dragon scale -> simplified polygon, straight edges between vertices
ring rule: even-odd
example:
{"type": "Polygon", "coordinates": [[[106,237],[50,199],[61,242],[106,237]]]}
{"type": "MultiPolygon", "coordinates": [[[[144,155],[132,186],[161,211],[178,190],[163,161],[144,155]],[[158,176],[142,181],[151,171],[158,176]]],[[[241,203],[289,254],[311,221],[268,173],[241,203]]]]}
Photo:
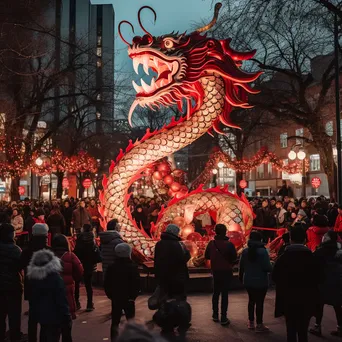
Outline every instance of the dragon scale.
{"type": "Polygon", "coordinates": [[[139,144],[129,152],[125,154],[115,167],[109,177],[107,187],[104,192],[105,204],[105,210],[104,215],[108,220],[115,218],[120,221],[122,237],[127,241],[133,243],[137,250],[141,252],[146,256],[152,256],[155,241],[147,236],[133,224],[132,219],[128,213],[127,202],[127,193],[130,186],[146,167],[158,160],[164,157],[172,154],[190,144],[208,131],[214,121],[221,112],[223,108],[225,89],[223,80],[218,75],[208,75],[199,80],[203,87],[204,93],[203,103],[200,109],[192,115],[190,120],[185,121],[169,129],[162,130],[149,139],[139,144]]]}

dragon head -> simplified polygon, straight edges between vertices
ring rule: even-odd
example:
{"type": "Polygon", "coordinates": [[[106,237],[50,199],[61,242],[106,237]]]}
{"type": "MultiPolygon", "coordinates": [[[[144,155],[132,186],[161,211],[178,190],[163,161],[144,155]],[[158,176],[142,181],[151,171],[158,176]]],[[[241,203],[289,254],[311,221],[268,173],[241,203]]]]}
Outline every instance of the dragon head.
{"type": "Polygon", "coordinates": [[[131,45],[123,38],[120,28],[123,23],[129,24],[134,32],[132,24],[127,21],[122,21],[119,25],[119,34],[121,38],[128,46],[128,55],[132,59],[135,72],[138,73],[139,64],[142,64],[145,73],[149,74],[150,68],[158,75],[152,78],[150,85],[141,78],[141,87],[133,81],[133,85],[137,93],[136,98],[131,107],[128,119],[130,123],[133,112],[137,105],[144,107],[148,106],[153,110],[158,109],[161,105],[166,106],[177,104],[179,109],[183,109],[183,101],[187,100],[187,112],[189,116],[203,104],[204,92],[200,79],[213,73],[220,75],[224,80],[226,89],[225,104],[222,113],[213,124],[215,131],[222,133],[219,127],[220,122],[228,126],[236,127],[230,122],[229,115],[233,107],[249,108],[246,93],[258,93],[247,84],[259,78],[260,73],[247,73],[240,69],[243,60],[248,60],[254,56],[255,50],[248,52],[240,52],[233,50],[230,46],[231,39],[219,40],[207,37],[201,33],[205,32],[215,25],[221,5],[219,2],[215,7],[214,17],[210,23],[189,34],[183,34],[173,33],[157,37],[152,36],[143,26],[140,17],[141,11],[146,8],[152,10],[155,21],[157,17],[154,10],[148,6],[141,7],[138,13],[139,24],[144,32],[144,36],[135,36],[131,45]],[[193,101],[196,105],[192,107],[193,101]]]}

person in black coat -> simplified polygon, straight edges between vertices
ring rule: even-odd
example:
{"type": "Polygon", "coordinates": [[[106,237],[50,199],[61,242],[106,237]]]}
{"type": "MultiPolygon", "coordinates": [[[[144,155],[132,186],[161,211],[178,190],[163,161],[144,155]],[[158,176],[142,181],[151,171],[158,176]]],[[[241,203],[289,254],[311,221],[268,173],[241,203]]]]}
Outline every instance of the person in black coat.
{"type": "Polygon", "coordinates": [[[324,306],[325,304],[333,306],[337,320],[337,329],[330,334],[334,336],[342,337],[342,251],[340,243],[337,242],[338,238],[337,233],[333,231],[328,231],[324,236],[321,245],[315,250],[314,255],[318,260],[318,261],[324,274],[324,280],[320,287],[320,301],[318,304],[316,312],[316,323],[314,327],[308,331],[317,336],[322,336],[321,324],[323,317],[324,306]]]}
{"type": "MultiPolygon", "coordinates": [[[[43,223],[36,223],[32,228],[32,238],[27,248],[24,249],[21,255],[20,262],[20,268],[24,270],[25,277],[24,280],[24,299],[29,300],[30,295],[31,291],[30,284],[27,277],[27,268],[32,258],[33,254],[37,251],[44,249],[52,249],[47,245],[48,241],[48,233],[49,229],[47,225],[43,223]]],[[[29,341],[37,341],[37,326],[38,322],[33,319],[29,313],[28,329],[29,341]]]]}
{"type": "Polygon", "coordinates": [[[40,332],[40,341],[53,342],[59,342],[62,329],[63,326],[71,326],[71,316],[69,310],[64,282],[60,274],[62,267],[60,259],[50,250],[44,249],[34,253],[27,269],[27,274],[31,289],[29,301],[29,307],[30,317],[35,321],[39,323],[41,327],[40,332]]]}
{"type": "Polygon", "coordinates": [[[226,226],[222,224],[216,224],[215,231],[216,235],[214,239],[208,243],[205,253],[205,259],[206,259],[211,261],[211,268],[213,276],[214,288],[212,299],[213,319],[214,323],[219,321],[219,298],[221,294],[221,325],[226,325],[230,323],[229,319],[227,318],[228,302],[228,293],[233,277],[233,267],[237,257],[237,253],[234,244],[230,242],[228,237],[226,236],[227,230],[226,226]]]}
{"type": "Polygon", "coordinates": [[[187,264],[190,258],[190,254],[186,247],[181,243],[181,239],[179,237],[180,228],[173,224],[167,226],[166,231],[161,234],[161,240],[157,242],[155,249],[154,268],[157,281],[163,292],[167,294],[170,298],[183,299],[186,297],[185,292],[185,286],[189,276],[187,264]]]}
{"type": "Polygon", "coordinates": [[[65,222],[65,234],[63,235],[70,236],[71,234],[71,226],[73,211],[74,209],[71,204],[69,200],[65,200],[62,212],[65,222]]]}
{"type": "Polygon", "coordinates": [[[51,241],[52,241],[55,235],[58,234],[64,234],[65,230],[65,222],[64,218],[59,209],[59,205],[54,205],[54,206],[49,215],[46,222],[48,224],[50,233],[51,233],[51,241]]]}
{"type": "Polygon", "coordinates": [[[140,277],[137,265],[131,260],[132,248],[126,243],[120,243],[115,248],[115,252],[117,257],[114,263],[109,266],[106,273],[104,283],[104,287],[106,295],[112,302],[112,313],[111,338],[113,342],[118,334],[118,328],[123,310],[127,320],[131,319],[135,317],[135,302],[140,290],[140,277]]]}
{"type": "Polygon", "coordinates": [[[23,278],[20,269],[20,262],[21,250],[15,243],[14,236],[15,232],[13,226],[5,223],[0,226],[0,307],[0,341],[5,341],[6,329],[6,317],[8,317],[10,334],[10,341],[20,341],[22,336],[21,331],[21,314],[22,304],[23,278]]]}
{"type": "MultiPolygon", "coordinates": [[[[93,272],[96,271],[96,267],[97,263],[101,261],[100,252],[96,245],[93,234],[91,225],[85,224],[83,227],[83,232],[78,235],[74,252],[80,260],[83,266],[84,272],[83,278],[87,294],[87,311],[92,311],[94,308],[93,303],[93,299],[92,280],[93,272]]],[[[75,296],[76,304],[77,308],[80,308],[79,293],[80,286],[80,282],[75,282],[75,296]]]]}
{"type": "MultiPolygon", "coordinates": [[[[271,211],[269,208],[269,204],[268,199],[264,199],[262,202],[262,207],[257,209],[256,214],[255,222],[254,223],[256,227],[269,228],[274,228],[276,223],[271,211]]],[[[268,243],[271,238],[271,241],[274,237],[274,232],[265,230],[264,232],[263,230],[263,237],[264,243],[268,243]]]]}
{"type": "Polygon", "coordinates": [[[319,295],[318,286],[322,279],[322,277],[318,263],[310,250],[304,245],[306,237],[305,230],[296,225],[291,231],[291,244],[285,249],[284,254],[280,256],[274,266],[272,277],[276,285],[276,310],[275,314],[277,318],[285,314],[287,331],[287,342],[295,341],[304,342],[308,342],[308,329],[310,318],[314,315],[319,295]]]}

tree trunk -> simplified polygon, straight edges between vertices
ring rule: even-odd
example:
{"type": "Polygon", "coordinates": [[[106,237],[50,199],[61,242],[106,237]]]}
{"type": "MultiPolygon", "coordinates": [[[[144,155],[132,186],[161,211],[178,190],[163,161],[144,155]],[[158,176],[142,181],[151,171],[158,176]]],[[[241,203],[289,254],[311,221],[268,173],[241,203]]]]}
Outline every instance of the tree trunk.
{"type": "Polygon", "coordinates": [[[20,200],[19,189],[20,181],[20,177],[18,176],[14,176],[16,177],[12,178],[11,183],[10,195],[11,201],[16,201],[20,200]]]}
{"type": "Polygon", "coordinates": [[[57,199],[63,198],[62,197],[63,192],[63,188],[62,181],[63,183],[64,174],[63,172],[56,172],[57,180],[57,193],[56,195],[57,199]]]}
{"type": "Polygon", "coordinates": [[[83,198],[83,196],[85,189],[83,186],[83,178],[84,178],[82,173],[80,172],[78,177],[77,177],[79,181],[79,198],[83,198]]]}
{"type": "Polygon", "coordinates": [[[239,186],[240,182],[243,178],[243,173],[241,172],[236,172],[236,192],[240,197],[242,192],[243,194],[243,189],[239,186]]]}

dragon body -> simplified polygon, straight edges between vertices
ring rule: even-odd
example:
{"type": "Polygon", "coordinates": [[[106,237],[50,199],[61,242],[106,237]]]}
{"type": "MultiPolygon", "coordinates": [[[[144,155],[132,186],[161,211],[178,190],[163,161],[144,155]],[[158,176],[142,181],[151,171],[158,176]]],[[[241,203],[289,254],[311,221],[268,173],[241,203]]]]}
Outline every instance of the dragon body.
{"type": "MultiPolygon", "coordinates": [[[[233,107],[249,108],[246,93],[257,93],[248,84],[257,79],[260,73],[246,73],[240,69],[241,61],[249,59],[254,55],[255,51],[243,53],[233,50],[230,46],[230,40],[215,40],[200,34],[215,23],[220,5],[216,6],[214,19],[209,25],[190,34],[171,34],[159,37],[154,37],[144,29],[140,19],[140,13],[145,7],[155,12],[147,5],[140,9],[138,17],[140,25],[146,34],[142,37],[134,37],[132,45],[123,39],[129,46],[128,54],[132,61],[136,73],[141,63],[146,74],[151,69],[157,74],[148,85],[142,78],[140,86],[133,82],[137,94],[128,116],[129,122],[137,105],[155,110],[163,106],[177,105],[181,109],[186,106],[186,114],[178,121],[172,120],[170,124],[158,131],[152,133],[148,130],[142,140],[129,145],[124,154],[122,150],[115,163],[111,165],[109,178],[104,177],[103,182],[104,191],[99,195],[102,205],[100,209],[103,219],[103,226],[110,220],[116,218],[120,222],[122,237],[146,257],[153,257],[155,240],[146,235],[144,231],[137,226],[131,216],[128,204],[130,196],[129,190],[132,183],[141,177],[144,170],[160,159],[170,155],[190,144],[212,129],[221,133],[220,124],[233,126],[229,119],[229,114],[233,107]]],[[[206,192],[198,193],[188,196],[186,201],[197,201],[198,210],[202,210],[210,199],[212,209],[237,206],[243,223],[242,212],[248,212],[248,216],[252,217],[251,209],[247,205],[243,207],[244,202],[236,196],[206,192]]],[[[251,225],[248,219],[242,229],[250,229],[251,225]]],[[[176,204],[177,208],[185,204],[180,201],[176,204]]],[[[124,21],[119,24],[119,33],[122,38],[120,27],[124,21]]]]}

